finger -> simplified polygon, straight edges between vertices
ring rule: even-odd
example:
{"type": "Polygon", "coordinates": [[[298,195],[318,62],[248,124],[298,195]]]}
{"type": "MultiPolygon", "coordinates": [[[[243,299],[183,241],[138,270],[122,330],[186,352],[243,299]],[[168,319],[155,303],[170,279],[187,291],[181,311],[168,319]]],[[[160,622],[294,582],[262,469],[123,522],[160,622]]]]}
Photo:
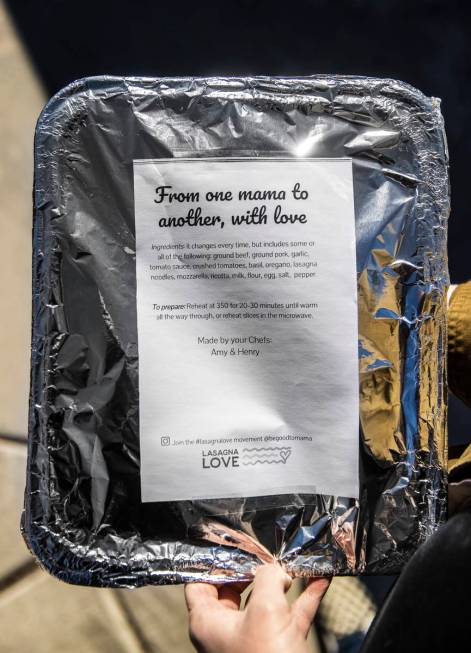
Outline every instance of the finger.
{"type": "Polygon", "coordinates": [[[316,614],[320,603],[331,582],[331,578],[314,578],[309,580],[306,588],[303,592],[292,605],[292,614],[296,620],[304,636],[306,637],[316,614]]]}
{"type": "Polygon", "coordinates": [[[206,583],[197,582],[185,584],[185,597],[189,614],[189,633],[190,639],[199,653],[203,653],[209,650],[206,645],[211,636],[211,625],[213,621],[214,611],[220,609],[218,598],[218,590],[217,586],[206,583]]]}
{"type": "Polygon", "coordinates": [[[191,612],[197,609],[204,609],[216,606],[218,602],[218,588],[214,585],[207,583],[196,582],[194,583],[187,583],[185,586],[185,597],[188,611],[191,612]]]}
{"type": "Polygon", "coordinates": [[[286,605],[286,600],[285,593],[289,588],[291,584],[291,579],[279,564],[266,564],[257,569],[253,586],[250,598],[250,607],[281,604],[286,605]]]}

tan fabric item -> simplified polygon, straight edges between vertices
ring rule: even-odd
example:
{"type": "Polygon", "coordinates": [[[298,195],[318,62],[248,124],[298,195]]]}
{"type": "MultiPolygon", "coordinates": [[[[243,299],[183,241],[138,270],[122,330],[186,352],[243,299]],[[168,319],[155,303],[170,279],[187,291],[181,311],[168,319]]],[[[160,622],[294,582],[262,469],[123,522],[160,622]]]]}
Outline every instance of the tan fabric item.
{"type": "MultiPolygon", "coordinates": [[[[450,448],[450,454],[448,464],[448,470],[451,477],[456,476],[458,471],[460,471],[460,476],[464,469],[461,469],[466,465],[471,465],[471,444],[467,445],[461,445],[450,448]]],[[[471,466],[469,472],[471,473],[471,466]]]]}
{"type": "MultiPolygon", "coordinates": [[[[448,381],[450,390],[466,404],[471,407],[471,281],[455,287],[450,297],[448,316],[448,381]]],[[[449,476],[449,513],[452,514],[471,507],[471,444],[450,447],[448,464],[449,476]]]]}
{"type": "Polygon", "coordinates": [[[450,390],[471,407],[471,280],[466,283],[458,285],[451,296],[448,318],[448,379],[450,390]]]}

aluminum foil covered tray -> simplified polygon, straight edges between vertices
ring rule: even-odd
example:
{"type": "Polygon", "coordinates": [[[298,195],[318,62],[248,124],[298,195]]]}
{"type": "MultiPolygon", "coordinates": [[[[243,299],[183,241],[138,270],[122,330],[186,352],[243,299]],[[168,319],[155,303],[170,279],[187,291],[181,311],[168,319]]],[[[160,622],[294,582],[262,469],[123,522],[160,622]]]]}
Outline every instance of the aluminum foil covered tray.
{"type": "MultiPolygon", "coordinates": [[[[63,580],[84,585],[127,587],[198,580],[217,582],[251,579],[257,566],[276,559],[294,576],[396,573],[446,517],[446,385],[445,381],[447,261],[446,230],[449,206],[446,141],[438,101],[401,82],[358,77],[151,79],[104,77],[79,80],[58,93],[46,106],[37,123],[35,146],[32,366],[27,482],[22,527],[28,546],[47,570],[63,580]],[[151,161],[156,170],[176,171],[173,161],[205,160],[206,180],[222,171],[214,161],[220,158],[231,173],[248,160],[254,175],[266,175],[272,160],[308,178],[313,166],[340,171],[347,160],[353,181],[352,230],[356,260],[355,356],[360,372],[349,386],[359,398],[359,417],[355,423],[353,469],[358,488],[347,496],[321,492],[329,483],[318,485],[315,456],[312,461],[313,481],[301,490],[261,493],[235,491],[217,498],[194,487],[194,495],[174,500],[152,500],[152,487],[160,487],[157,473],[146,500],[141,499],[142,401],[149,388],[139,377],[145,364],[136,308],[136,213],[139,209],[135,177],[139,162],[151,161]]],[[[283,474],[296,459],[290,448],[297,436],[280,436],[281,446],[265,449],[259,466],[252,469],[254,482],[267,474],[283,474]]],[[[326,357],[341,343],[344,320],[335,276],[323,276],[333,302],[327,327],[318,333],[330,338],[326,357]]],[[[163,483],[183,487],[187,475],[176,467],[164,466],[163,483]]],[[[203,367],[190,367],[182,382],[203,385],[203,367]]],[[[349,418],[349,407],[340,401],[328,408],[333,419],[349,418]]],[[[283,350],[301,333],[295,326],[283,329],[283,350]]],[[[334,257],[341,233],[332,227],[326,240],[334,257]]],[[[338,436],[333,432],[318,451],[327,457],[338,436]]],[[[159,434],[158,449],[166,457],[170,439],[159,434]]],[[[201,451],[225,459],[219,443],[201,451]]],[[[175,233],[166,229],[167,252],[176,247],[175,233]]],[[[253,464],[256,449],[244,448],[242,461],[253,464]]],[[[151,387],[157,407],[167,388],[151,387]]],[[[301,365],[296,390],[306,391],[301,365]]]]}

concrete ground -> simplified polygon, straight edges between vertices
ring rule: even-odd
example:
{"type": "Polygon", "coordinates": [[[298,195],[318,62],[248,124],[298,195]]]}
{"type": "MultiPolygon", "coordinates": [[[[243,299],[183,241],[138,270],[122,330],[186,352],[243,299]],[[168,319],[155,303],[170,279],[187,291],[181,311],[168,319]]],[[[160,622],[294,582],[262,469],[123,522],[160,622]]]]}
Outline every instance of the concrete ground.
{"type": "MultiPolygon", "coordinates": [[[[177,651],[181,653],[194,650],[187,636],[187,622],[182,587],[146,588],[134,591],[93,589],[69,586],[50,577],[38,567],[26,547],[18,530],[23,498],[26,456],[27,413],[29,382],[31,276],[31,197],[33,177],[33,138],[35,122],[46,98],[3,4],[0,0],[0,139],[1,147],[0,170],[0,241],[2,248],[0,267],[1,320],[0,325],[0,527],[0,635],[2,653],[79,653],[144,653],[177,651]]],[[[299,582],[291,594],[299,592],[299,582]]],[[[317,650],[312,640],[312,651],[317,650]]]]}

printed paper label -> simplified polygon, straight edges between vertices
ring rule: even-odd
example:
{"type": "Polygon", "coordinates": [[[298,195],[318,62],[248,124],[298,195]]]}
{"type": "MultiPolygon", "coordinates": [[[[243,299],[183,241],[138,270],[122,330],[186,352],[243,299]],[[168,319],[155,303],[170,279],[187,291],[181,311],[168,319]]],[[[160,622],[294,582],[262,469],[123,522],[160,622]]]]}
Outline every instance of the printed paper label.
{"type": "Polygon", "coordinates": [[[358,461],[359,439],[357,296],[352,168],[350,159],[229,159],[135,160],[134,164],[140,424],[141,489],[143,502],[306,493],[358,497],[358,461]]]}

